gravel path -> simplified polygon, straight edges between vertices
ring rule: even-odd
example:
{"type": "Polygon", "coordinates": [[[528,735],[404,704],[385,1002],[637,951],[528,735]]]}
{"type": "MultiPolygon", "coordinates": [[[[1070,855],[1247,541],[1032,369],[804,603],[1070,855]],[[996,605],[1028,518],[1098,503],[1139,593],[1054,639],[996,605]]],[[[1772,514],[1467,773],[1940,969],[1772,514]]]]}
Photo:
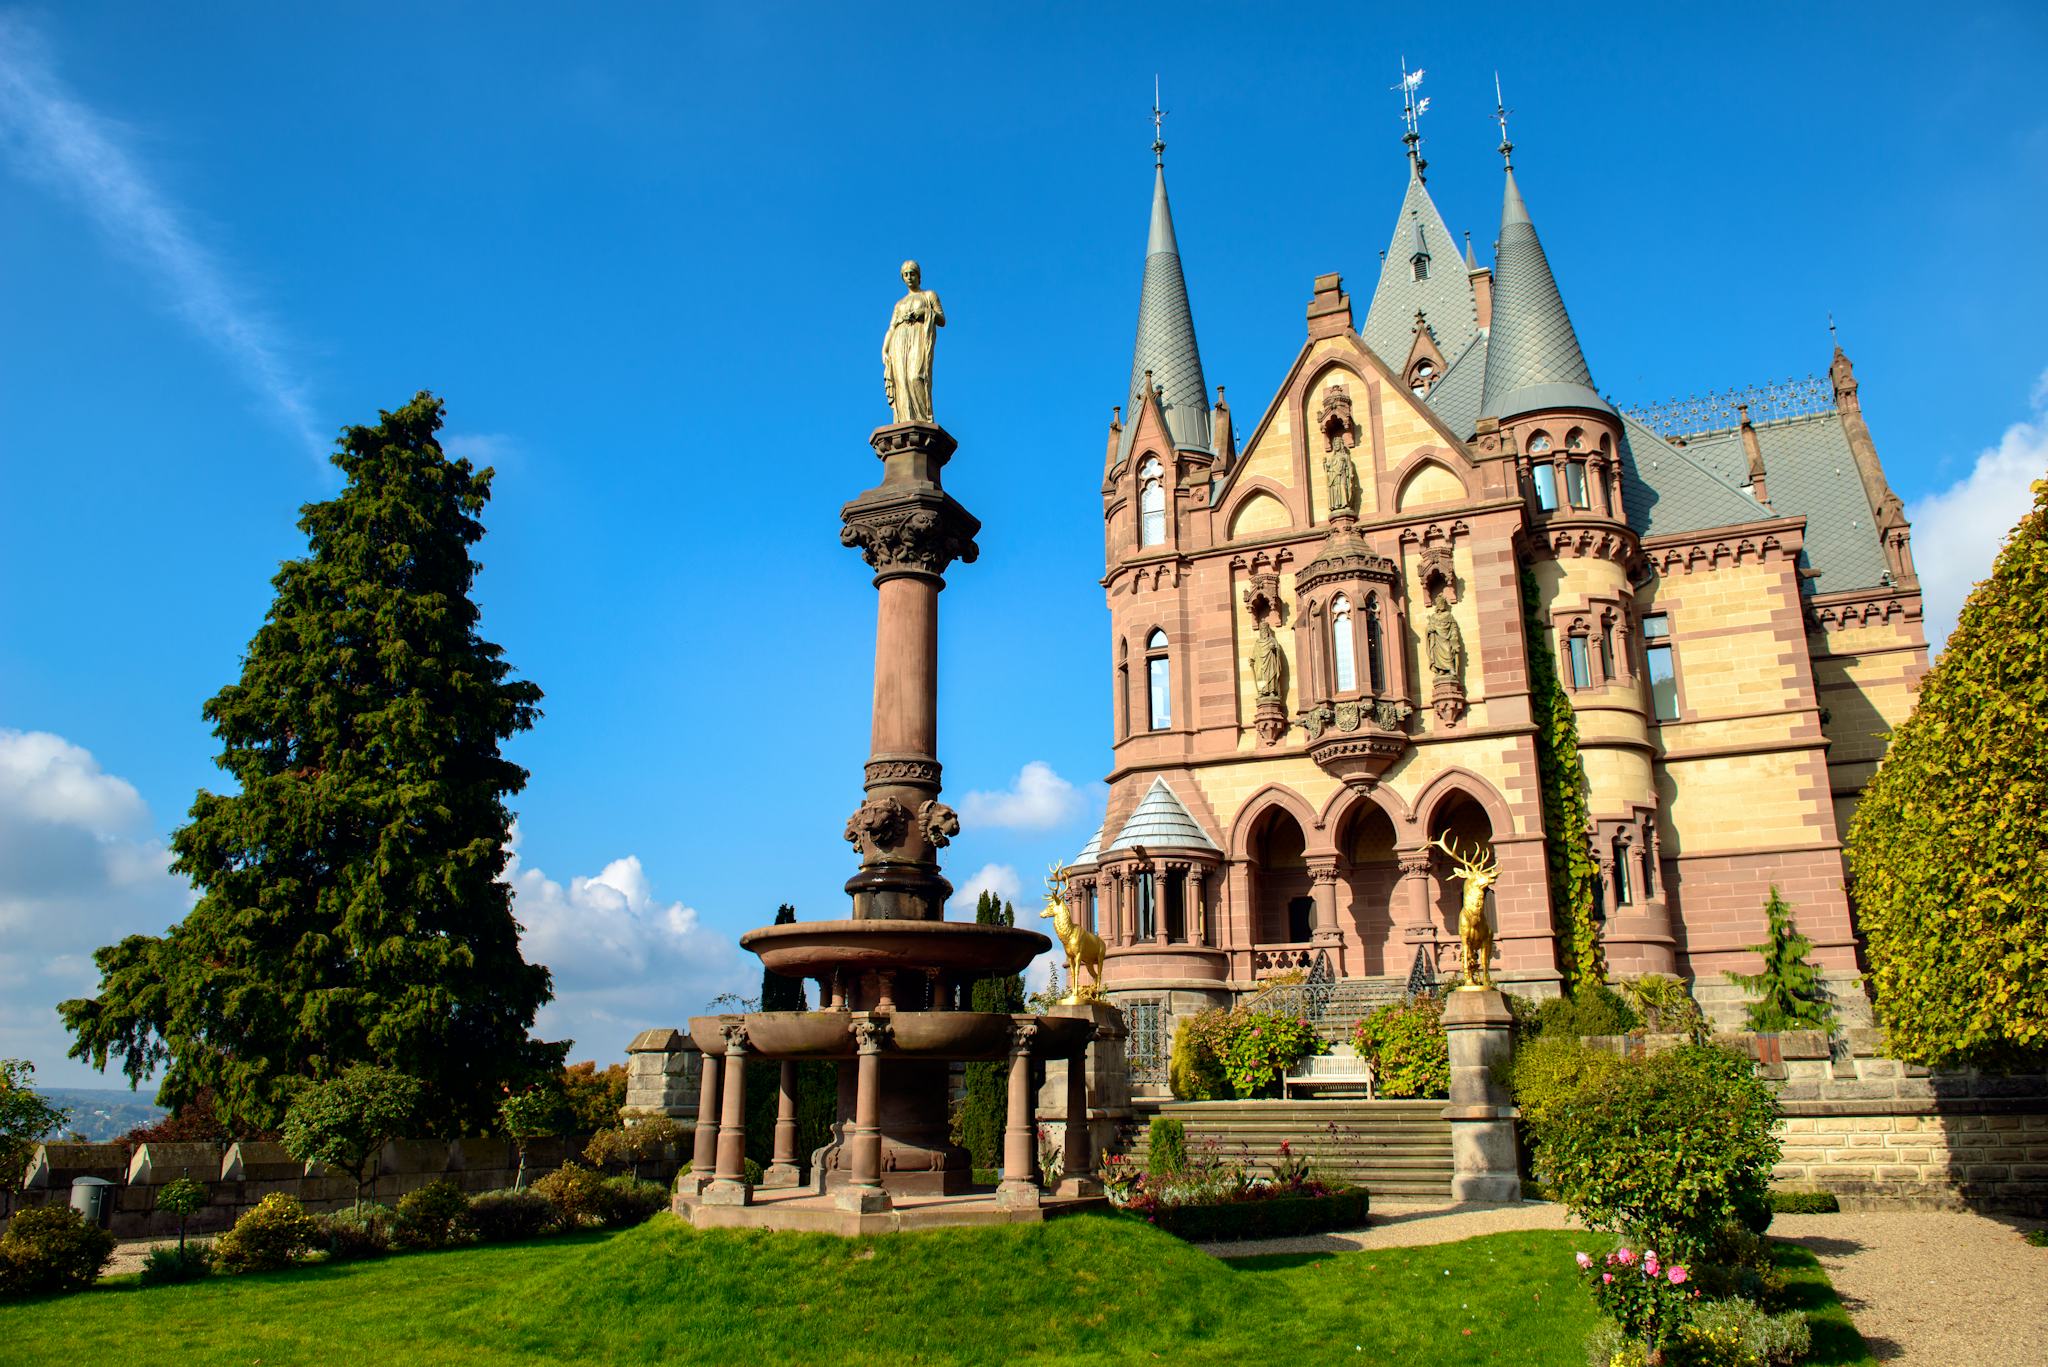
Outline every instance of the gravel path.
{"type": "Polygon", "coordinates": [[[1875,1357],[1881,1361],[1944,1367],[1967,1363],[2012,1363],[2048,1360],[2048,1250],[2024,1244],[2022,1234],[2042,1221],[1964,1213],[1912,1211],[1777,1217],[1770,1236],[1803,1246],[1817,1256],[1875,1357]]]}

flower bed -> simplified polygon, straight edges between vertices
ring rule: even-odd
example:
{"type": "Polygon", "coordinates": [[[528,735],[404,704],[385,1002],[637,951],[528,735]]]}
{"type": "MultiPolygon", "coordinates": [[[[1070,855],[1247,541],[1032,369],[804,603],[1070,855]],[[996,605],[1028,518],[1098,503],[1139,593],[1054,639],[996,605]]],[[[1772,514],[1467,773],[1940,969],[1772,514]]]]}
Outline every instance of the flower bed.
{"type": "Polygon", "coordinates": [[[1284,1195],[1220,1205],[1185,1205],[1160,1207],[1145,1217],[1159,1228],[1191,1242],[1283,1237],[1357,1227],[1365,1222],[1370,1204],[1364,1188],[1352,1188],[1319,1195],[1284,1195]]]}
{"type": "Polygon", "coordinates": [[[1122,1211],[1190,1241],[1276,1237],[1358,1226],[1369,1211],[1367,1191],[1318,1176],[1312,1163],[1285,1142],[1264,1175],[1255,1171],[1243,1144],[1233,1158],[1213,1136],[1184,1147],[1178,1137],[1179,1121],[1155,1121],[1152,1156],[1157,1166],[1142,1174],[1122,1155],[1105,1155],[1099,1174],[1112,1203],[1122,1211]]]}

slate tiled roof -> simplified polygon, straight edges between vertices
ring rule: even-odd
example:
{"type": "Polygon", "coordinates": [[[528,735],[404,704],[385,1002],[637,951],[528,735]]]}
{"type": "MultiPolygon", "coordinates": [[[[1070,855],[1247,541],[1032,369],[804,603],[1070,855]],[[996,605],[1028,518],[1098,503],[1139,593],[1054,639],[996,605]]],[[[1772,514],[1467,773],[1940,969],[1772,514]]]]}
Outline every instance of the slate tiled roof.
{"type": "Polygon", "coordinates": [[[1483,415],[1504,418],[1541,409],[1574,408],[1613,411],[1593,390],[1590,373],[1553,275],[1511,170],[1507,172],[1501,229],[1496,251],[1483,415]]]}
{"type": "Polygon", "coordinates": [[[1773,516],[1713,462],[1703,461],[1691,446],[1676,447],[1631,416],[1622,415],[1621,457],[1623,464],[1624,511],[1630,525],[1640,536],[1648,537],[1698,531],[1746,523],[1773,516]]]}
{"type": "MultiPolygon", "coordinates": [[[[1755,424],[1772,511],[1763,516],[1804,516],[1806,525],[1802,563],[1815,573],[1801,583],[1806,592],[1823,593],[1878,586],[1889,568],[1865,491],[1838,414],[1831,412],[1755,424]]],[[[1746,478],[1748,465],[1738,428],[1687,439],[1684,451],[1729,479],[1746,478]]]]}
{"type": "Polygon", "coordinates": [[[1412,169],[1407,188],[1360,336],[1370,349],[1397,375],[1410,355],[1415,312],[1423,312],[1439,350],[1447,357],[1460,356],[1478,333],[1476,298],[1457,243],[1420,178],[1412,169]],[[1431,257],[1431,269],[1425,281],[1413,281],[1411,261],[1419,241],[1431,257]]]}
{"type": "Polygon", "coordinates": [[[1488,338],[1482,331],[1476,335],[1463,354],[1450,359],[1448,367],[1424,400],[1451,431],[1463,441],[1473,435],[1482,402],[1488,338]]]}
{"type": "Polygon", "coordinates": [[[1185,848],[1220,851],[1220,847],[1206,834],[1161,777],[1156,779],[1108,848],[1111,853],[1138,848],[1185,848]]]}
{"type": "Polygon", "coordinates": [[[1163,167],[1157,169],[1130,383],[1127,417],[1114,465],[1124,464],[1135,436],[1145,372],[1151,370],[1154,384],[1163,389],[1162,403],[1168,428],[1177,446],[1210,449],[1212,440],[1209,402],[1164,180],[1163,167]]]}
{"type": "Polygon", "coordinates": [[[1104,832],[1103,827],[1098,829],[1076,857],[1068,865],[1068,869],[1084,869],[1094,867],[1099,858],[1104,832]]]}

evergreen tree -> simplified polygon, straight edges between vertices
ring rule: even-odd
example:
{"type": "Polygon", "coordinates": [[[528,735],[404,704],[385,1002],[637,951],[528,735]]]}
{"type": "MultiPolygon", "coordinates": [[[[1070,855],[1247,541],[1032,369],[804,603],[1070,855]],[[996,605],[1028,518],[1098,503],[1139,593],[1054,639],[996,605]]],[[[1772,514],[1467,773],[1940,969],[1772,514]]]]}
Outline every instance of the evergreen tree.
{"type": "MultiPolygon", "coordinates": [[[[1008,1064],[999,1060],[965,1063],[964,1098],[958,1129],[958,1142],[969,1151],[977,1168],[1000,1167],[1003,1129],[1006,1121],[1008,1064]]],[[[1020,1013],[1025,1009],[1022,974],[1012,974],[976,980],[970,995],[970,1006],[975,1012],[1020,1013]]],[[[1014,906],[1000,901],[992,892],[982,891],[976,904],[977,924],[1014,926],[1014,906]]]]}
{"type": "Polygon", "coordinates": [[[1750,1030],[1761,1032],[1830,1028],[1833,1018],[1819,970],[1805,957],[1812,951],[1811,941],[1797,931],[1789,908],[1773,885],[1766,905],[1767,931],[1765,943],[1750,947],[1763,957],[1762,971],[1756,974],[1726,973],[1727,978],[1755,997],[1746,1007],[1750,1030]]]}
{"type": "Polygon", "coordinates": [[[377,1064],[420,1080],[429,1124],[452,1135],[489,1129],[504,1091],[559,1070],[567,1047],[530,1038],[535,1011],[552,996],[549,971],[523,961],[504,872],[511,817],[504,800],[524,787],[526,771],[502,758],[499,745],[538,718],[539,688],[513,679],[500,647],[482,638],[471,590],[493,472],[446,456],[435,438],[444,410],[424,392],[374,426],[345,428],[333,460],[346,477],[339,495],[301,509],[310,553],[281,566],[269,615],[248,646],[240,677],[204,705],[236,792],[201,792],[173,840],[173,867],[199,889],[198,904],[162,936],[133,936],[97,952],[99,994],[58,1008],[76,1039],[71,1054],[101,1068],[114,1056],[134,1082],[165,1064],[157,1101],[172,1110],[211,1087],[222,1122],[239,1130],[274,1130],[299,1079],[334,1079],[355,1064],[377,1064]]]}
{"type": "Polygon", "coordinates": [[[1865,933],[1876,1003],[1893,1056],[1924,1064],[2002,1062],[2048,1050],[2048,749],[2048,479],[2032,486],[2033,505],[2002,546],[1990,577],[1974,588],[1939,661],[1923,679],[1914,711],[1897,729],[1849,827],[1847,852],[1860,929],[1865,933]]]}
{"type": "Polygon", "coordinates": [[[1532,572],[1524,571],[1521,578],[1540,793],[1542,802],[1549,892],[1556,929],[1564,992],[1574,994],[1581,985],[1605,980],[1604,954],[1593,912],[1593,895],[1597,866],[1588,847],[1589,814],[1586,776],[1578,748],[1575,712],[1559,678],[1549,632],[1540,614],[1537,582],[1532,572]]]}

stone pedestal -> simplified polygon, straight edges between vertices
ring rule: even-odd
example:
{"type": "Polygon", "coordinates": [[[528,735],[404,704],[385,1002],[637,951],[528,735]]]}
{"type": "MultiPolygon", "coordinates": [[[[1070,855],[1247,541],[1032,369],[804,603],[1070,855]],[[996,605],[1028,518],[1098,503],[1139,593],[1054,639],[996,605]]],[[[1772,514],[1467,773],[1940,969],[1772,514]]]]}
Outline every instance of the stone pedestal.
{"type": "Polygon", "coordinates": [[[688,1127],[697,1117],[702,1057],[684,1032],[672,1028],[643,1030],[627,1047],[628,1075],[626,1098],[620,1115],[628,1126],[640,1120],[665,1117],[688,1127]]]}
{"type": "MultiPolygon", "coordinates": [[[[1110,1003],[1097,1001],[1076,1005],[1056,1005],[1046,1013],[1051,1016],[1092,1020],[1097,1030],[1082,1067],[1086,1088],[1086,1139],[1092,1172],[1079,1174],[1069,1172],[1062,1183],[1060,1194],[1096,1194],[1092,1173],[1093,1160],[1113,1148],[1121,1128],[1133,1115],[1126,1049],[1127,1032],[1122,1011],[1110,1003]],[[1069,1193],[1066,1183],[1079,1180],[1088,1186],[1069,1193]]],[[[1068,1124],[1073,1120],[1068,1081],[1073,1064],[1065,1060],[1049,1060],[1045,1065],[1045,1078],[1038,1097],[1037,1115],[1044,1121],[1068,1124]]]]}
{"type": "Polygon", "coordinates": [[[1448,1040],[1451,1078],[1449,1103],[1442,1113],[1451,1124],[1454,1171],[1452,1190],[1454,1201],[1501,1203],[1522,1200],[1513,1106],[1505,1087],[1493,1076],[1494,1065],[1511,1054],[1511,1015],[1499,990],[1462,988],[1450,993],[1442,1017],[1448,1040]]]}

